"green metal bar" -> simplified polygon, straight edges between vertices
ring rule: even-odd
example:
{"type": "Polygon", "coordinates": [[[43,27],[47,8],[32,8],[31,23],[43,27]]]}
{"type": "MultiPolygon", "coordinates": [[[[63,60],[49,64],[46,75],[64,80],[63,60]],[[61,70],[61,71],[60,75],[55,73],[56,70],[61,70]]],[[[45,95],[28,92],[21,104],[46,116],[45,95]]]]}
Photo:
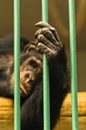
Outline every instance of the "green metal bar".
{"type": "Polygon", "coordinates": [[[14,81],[15,79],[14,84],[14,130],[20,130],[20,0],[14,0],[14,81]]]}
{"type": "Polygon", "coordinates": [[[42,20],[46,22],[48,22],[48,0],[42,0],[42,20]]]}
{"type": "MultiPolygon", "coordinates": [[[[44,130],[50,130],[50,101],[49,97],[50,99],[49,90],[49,75],[48,64],[47,59],[45,53],[43,56],[43,106],[44,110],[43,108],[44,112],[43,111],[44,115],[44,130]]],[[[48,22],[48,0],[42,0],[42,19],[43,21],[48,22]]]]}
{"type": "Polygon", "coordinates": [[[43,99],[44,113],[44,130],[50,130],[50,102],[49,99],[50,101],[49,90],[49,76],[48,69],[48,65],[46,57],[46,55],[43,55],[43,99]]]}
{"type": "Polygon", "coordinates": [[[72,129],[74,130],[78,130],[78,110],[77,95],[77,70],[76,55],[76,32],[75,17],[75,1],[73,0],[69,0],[69,20],[70,34],[70,55],[71,69],[71,85],[72,99],[72,129]]]}

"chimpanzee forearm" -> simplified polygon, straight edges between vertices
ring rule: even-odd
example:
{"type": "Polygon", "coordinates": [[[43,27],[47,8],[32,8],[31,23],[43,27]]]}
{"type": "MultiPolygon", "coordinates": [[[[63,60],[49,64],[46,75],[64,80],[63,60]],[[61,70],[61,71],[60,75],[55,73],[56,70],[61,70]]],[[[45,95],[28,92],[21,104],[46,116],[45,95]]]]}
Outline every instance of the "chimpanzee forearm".
{"type": "Polygon", "coordinates": [[[0,81],[0,98],[1,96],[4,97],[8,97],[13,98],[13,96],[14,96],[12,92],[11,93],[10,85],[8,85],[7,81],[0,81]]]}
{"type": "Polygon", "coordinates": [[[37,129],[38,130],[42,130],[43,128],[43,112],[42,114],[43,110],[43,101],[42,82],[40,82],[36,85],[38,86],[35,86],[34,90],[31,96],[26,99],[23,104],[21,108],[21,130],[29,130],[27,129],[33,130],[37,129]]]}

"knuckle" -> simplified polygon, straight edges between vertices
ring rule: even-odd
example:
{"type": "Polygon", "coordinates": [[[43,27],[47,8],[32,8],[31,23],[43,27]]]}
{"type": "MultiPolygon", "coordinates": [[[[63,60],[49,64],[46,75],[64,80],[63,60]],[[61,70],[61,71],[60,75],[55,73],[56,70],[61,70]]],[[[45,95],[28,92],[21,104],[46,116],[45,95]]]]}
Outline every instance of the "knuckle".
{"type": "Polygon", "coordinates": [[[45,37],[41,34],[38,35],[38,40],[41,40],[45,37]]]}

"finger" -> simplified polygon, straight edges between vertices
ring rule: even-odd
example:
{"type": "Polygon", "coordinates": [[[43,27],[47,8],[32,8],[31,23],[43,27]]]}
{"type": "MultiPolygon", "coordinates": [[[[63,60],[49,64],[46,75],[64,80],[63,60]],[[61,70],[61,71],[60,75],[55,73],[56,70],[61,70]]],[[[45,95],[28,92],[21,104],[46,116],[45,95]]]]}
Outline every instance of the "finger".
{"type": "Polygon", "coordinates": [[[40,53],[48,55],[46,56],[48,57],[52,57],[50,56],[56,55],[57,51],[54,50],[49,48],[45,45],[43,43],[39,42],[37,47],[37,51],[40,53]]]}
{"type": "Polygon", "coordinates": [[[35,26],[40,28],[44,28],[45,27],[52,31],[53,34],[56,39],[56,40],[60,42],[60,39],[58,34],[54,27],[53,27],[49,24],[47,22],[41,21],[37,23],[36,22],[35,26]]]}
{"type": "Polygon", "coordinates": [[[56,30],[54,29],[52,30],[51,30],[55,38],[58,42],[62,42],[60,40],[60,38],[56,30]]]}
{"type": "Polygon", "coordinates": [[[52,51],[53,56],[54,55],[62,50],[63,46],[63,44],[61,42],[56,46],[49,41],[46,37],[43,36],[45,35],[40,34],[38,37],[38,42],[37,47],[39,48],[40,43],[39,45],[40,42],[42,46],[41,45],[40,48],[41,50],[46,51],[42,49],[44,48],[42,48],[43,46],[47,48],[47,50],[51,50],[51,51],[47,53],[50,53],[52,51]]]}
{"type": "Polygon", "coordinates": [[[37,38],[38,42],[40,42],[46,45],[47,47],[56,49],[58,47],[53,44],[52,43],[52,42],[47,39],[43,34],[40,34],[40,36],[39,34],[37,38]]]}
{"type": "MultiPolygon", "coordinates": [[[[50,28],[51,27],[47,22],[41,21],[37,23],[36,22],[35,26],[41,28],[45,27],[50,28]]],[[[52,28],[53,28],[53,27],[52,26],[52,28]]]]}
{"type": "Polygon", "coordinates": [[[51,42],[56,45],[58,44],[58,43],[53,34],[48,28],[44,28],[37,30],[35,34],[36,39],[38,36],[38,35],[42,34],[51,42]]]}
{"type": "Polygon", "coordinates": [[[47,28],[51,30],[55,31],[55,28],[51,26],[51,25],[46,22],[42,21],[41,21],[37,23],[36,22],[35,26],[41,28],[47,28]]]}

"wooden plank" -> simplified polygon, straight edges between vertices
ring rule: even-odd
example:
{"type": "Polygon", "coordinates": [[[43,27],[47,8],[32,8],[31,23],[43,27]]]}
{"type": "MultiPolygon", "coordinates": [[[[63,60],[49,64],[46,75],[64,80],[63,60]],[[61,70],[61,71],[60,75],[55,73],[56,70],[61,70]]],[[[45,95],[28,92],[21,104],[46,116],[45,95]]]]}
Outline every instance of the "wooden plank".
{"type": "Polygon", "coordinates": [[[14,124],[14,119],[13,116],[14,118],[14,114],[13,101],[11,99],[5,98],[0,97],[0,130],[13,130],[14,124]]]}
{"type": "MultiPolygon", "coordinates": [[[[0,130],[13,130],[14,113],[13,102],[11,99],[0,97],[0,130]]],[[[53,129],[56,130],[63,130],[65,129],[72,130],[71,121],[71,94],[69,93],[65,99],[61,109],[61,115],[60,119],[57,124],[55,128],[53,129]]],[[[79,121],[79,130],[86,130],[86,92],[79,92],[78,95],[78,107],[79,119],[78,117],[79,121]]]]}
{"type": "MultiPolygon", "coordinates": [[[[71,124],[72,120],[72,119],[71,115],[72,117],[71,109],[71,94],[69,93],[65,99],[62,106],[61,111],[61,115],[60,119],[57,124],[55,128],[53,129],[56,130],[65,130],[63,129],[68,130],[66,129],[71,130],[72,130],[72,122],[71,124]]],[[[79,125],[79,130],[86,130],[86,92],[79,92],[78,95],[78,111],[79,119],[78,117],[79,125]]]]}
{"type": "MultiPolygon", "coordinates": [[[[79,116],[86,116],[86,92],[79,92],[78,95],[78,110],[79,116]]],[[[65,99],[61,110],[61,116],[71,116],[71,94],[69,93],[65,99]]]]}

